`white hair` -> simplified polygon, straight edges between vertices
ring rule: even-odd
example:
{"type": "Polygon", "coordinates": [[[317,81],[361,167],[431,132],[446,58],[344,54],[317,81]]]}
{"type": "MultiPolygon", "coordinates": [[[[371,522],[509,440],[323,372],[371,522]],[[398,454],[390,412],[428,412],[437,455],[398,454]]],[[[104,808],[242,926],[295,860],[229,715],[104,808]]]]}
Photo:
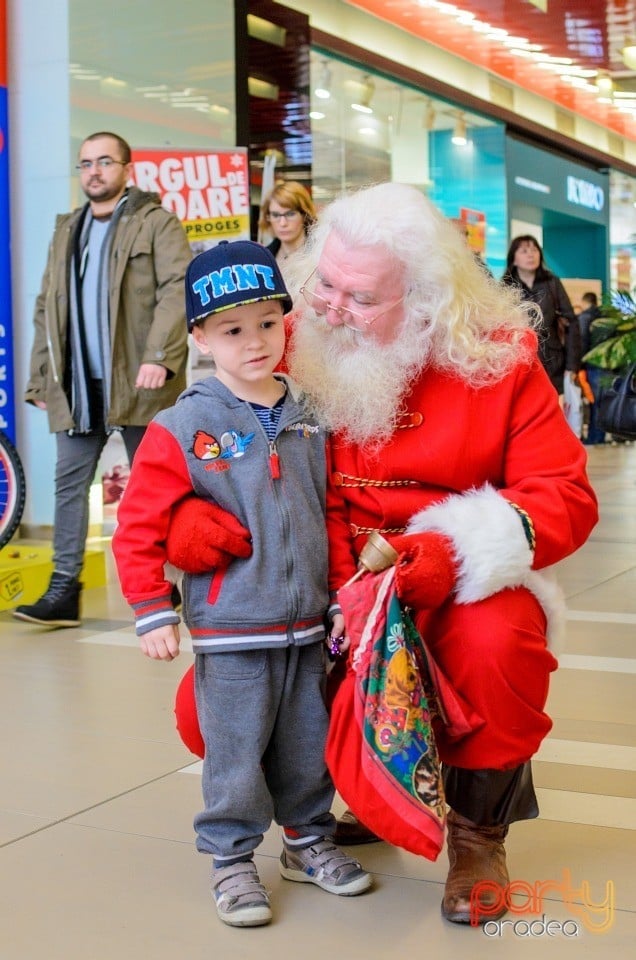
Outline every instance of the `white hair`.
{"type": "MultiPolygon", "coordinates": [[[[381,183],[346,195],[325,207],[310,232],[305,248],[296,257],[288,285],[295,301],[301,284],[316,267],[327,237],[333,232],[349,248],[380,248],[404,270],[404,321],[400,328],[399,339],[412,344],[412,360],[421,367],[426,363],[456,375],[475,385],[482,385],[502,377],[518,362],[530,363],[535,351],[533,338],[528,338],[527,330],[537,326],[539,312],[535,305],[523,301],[517,289],[500,285],[481,267],[455,226],[416,187],[395,183],[381,183]]],[[[300,312],[304,309],[303,301],[298,301],[300,312]]]]}

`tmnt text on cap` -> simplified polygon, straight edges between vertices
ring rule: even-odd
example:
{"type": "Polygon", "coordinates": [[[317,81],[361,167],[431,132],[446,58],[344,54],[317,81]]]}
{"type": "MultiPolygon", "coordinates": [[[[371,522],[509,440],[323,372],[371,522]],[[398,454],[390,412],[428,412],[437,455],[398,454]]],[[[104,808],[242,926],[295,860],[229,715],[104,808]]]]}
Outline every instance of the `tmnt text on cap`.
{"type": "Polygon", "coordinates": [[[292,302],[275,259],[271,252],[258,243],[250,241],[223,242],[205,251],[192,260],[186,272],[186,317],[189,332],[200,321],[209,315],[247,304],[267,300],[280,300],[285,313],[291,309],[292,302]]]}

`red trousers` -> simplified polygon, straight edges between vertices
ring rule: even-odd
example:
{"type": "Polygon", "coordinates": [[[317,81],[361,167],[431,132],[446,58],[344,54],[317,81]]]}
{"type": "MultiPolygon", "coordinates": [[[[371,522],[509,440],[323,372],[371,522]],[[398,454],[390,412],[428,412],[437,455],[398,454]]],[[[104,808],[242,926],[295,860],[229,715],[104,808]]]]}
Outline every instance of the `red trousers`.
{"type": "MultiPolygon", "coordinates": [[[[415,613],[415,622],[442,676],[439,680],[441,698],[449,716],[460,709],[471,730],[458,736],[449,735],[448,727],[438,721],[435,725],[436,741],[441,760],[449,765],[470,769],[510,769],[530,760],[553,725],[544,710],[547,697],[550,673],[557,668],[557,661],[547,648],[545,639],[546,617],[536,598],[524,588],[505,590],[483,601],[467,605],[460,605],[450,601],[437,610],[415,613]]],[[[203,756],[203,743],[199,729],[194,698],[193,668],[189,668],[181,682],[176,701],[177,727],[186,746],[198,756],[203,756]]],[[[338,675],[344,676],[342,668],[331,673],[328,694],[332,696],[338,675]]]]}
{"type": "Polygon", "coordinates": [[[444,678],[458,699],[471,728],[469,733],[454,738],[440,721],[435,724],[436,740],[441,760],[446,764],[469,769],[493,768],[503,770],[513,768],[529,760],[536,752],[553,724],[544,709],[548,693],[550,673],[558,667],[557,661],[545,645],[546,617],[534,595],[524,588],[508,589],[480,602],[462,605],[450,601],[435,611],[416,612],[414,620],[441,674],[441,694],[444,702],[444,678]]]}

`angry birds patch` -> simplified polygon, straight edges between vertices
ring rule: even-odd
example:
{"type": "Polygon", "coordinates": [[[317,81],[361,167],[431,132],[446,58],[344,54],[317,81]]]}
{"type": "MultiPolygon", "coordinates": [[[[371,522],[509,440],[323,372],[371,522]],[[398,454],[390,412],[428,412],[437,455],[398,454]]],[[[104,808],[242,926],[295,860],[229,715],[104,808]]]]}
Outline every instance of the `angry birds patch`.
{"type": "Polygon", "coordinates": [[[221,446],[222,448],[221,459],[232,459],[242,457],[253,440],[255,435],[253,432],[246,435],[235,431],[231,430],[225,432],[221,438],[221,446]]]}
{"type": "Polygon", "coordinates": [[[192,451],[195,457],[200,460],[213,460],[219,457],[221,450],[220,444],[213,435],[209,434],[202,430],[199,430],[194,434],[192,451]]]}
{"type": "Polygon", "coordinates": [[[199,430],[194,434],[192,452],[197,459],[205,461],[238,459],[244,455],[255,436],[253,432],[246,435],[240,432],[232,430],[225,431],[221,436],[220,442],[212,435],[202,430],[199,430]]]}

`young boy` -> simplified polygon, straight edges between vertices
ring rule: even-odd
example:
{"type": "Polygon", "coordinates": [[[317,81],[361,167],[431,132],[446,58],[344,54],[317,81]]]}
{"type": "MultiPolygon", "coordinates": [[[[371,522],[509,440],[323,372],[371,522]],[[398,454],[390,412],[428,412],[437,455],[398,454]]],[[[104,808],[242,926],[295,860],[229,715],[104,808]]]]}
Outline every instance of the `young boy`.
{"type": "Polygon", "coordinates": [[[263,246],[250,242],[221,243],[192,260],[186,275],[186,319],[197,348],[215,362],[214,376],[194,384],[151,423],[138,450],[119,512],[113,546],[123,591],[134,610],[143,653],[153,658],[171,660],[179,653],[178,617],[170,603],[171,585],[164,577],[165,543],[172,507],[186,495],[196,493],[236,517],[234,560],[203,573],[184,575],[183,615],[194,642],[197,713],[205,746],[202,782],[205,810],[196,816],[197,849],[213,856],[212,887],[219,918],[229,925],[254,926],[270,922],[271,907],[252,857],[273,819],[284,827],[280,871],[286,879],[313,883],[334,894],[352,896],[369,889],[372,878],[330,841],[336,825],[330,810],[334,792],[323,758],[328,718],[324,703],[325,617],[328,608],[325,503],[325,435],[303,405],[291,380],[275,372],[285,349],[283,315],[292,305],[274,257],[263,246]]]}

